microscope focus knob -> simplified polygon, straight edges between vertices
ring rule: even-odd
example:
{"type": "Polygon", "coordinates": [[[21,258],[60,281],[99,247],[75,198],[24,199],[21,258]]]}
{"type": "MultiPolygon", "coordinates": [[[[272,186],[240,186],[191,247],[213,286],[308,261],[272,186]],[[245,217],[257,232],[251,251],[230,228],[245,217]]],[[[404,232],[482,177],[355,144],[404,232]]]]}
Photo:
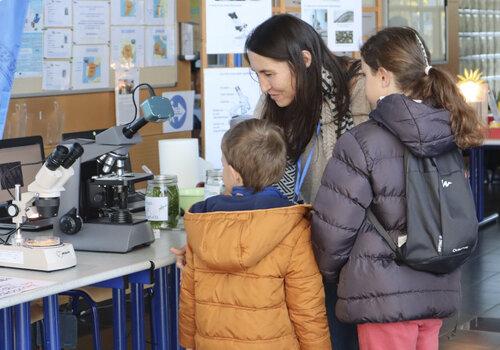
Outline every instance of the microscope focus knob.
{"type": "Polygon", "coordinates": [[[59,219],[59,226],[61,231],[66,234],[71,235],[78,233],[81,230],[83,222],[80,216],[77,215],[76,210],[75,208],[74,208],[64,215],[59,219]]]}
{"type": "Polygon", "coordinates": [[[7,212],[9,216],[14,217],[18,215],[19,213],[19,209],[17,205],[11,204],[7,206],[7,212]]]}

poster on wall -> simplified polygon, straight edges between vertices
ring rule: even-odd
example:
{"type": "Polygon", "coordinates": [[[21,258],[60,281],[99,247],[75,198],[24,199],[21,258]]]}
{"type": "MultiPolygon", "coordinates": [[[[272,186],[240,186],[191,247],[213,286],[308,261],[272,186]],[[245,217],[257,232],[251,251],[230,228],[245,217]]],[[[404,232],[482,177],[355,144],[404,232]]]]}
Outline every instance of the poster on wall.
{"type": "Polygon", "coordinates": [[[194,98],[195,93],[192,89],[191,91],[182,91],[166,92],[162,94],[162,96],[168,98],[174,111],[174,117],[163,124],[163,133],[186,131],[193,130],[193,120],[194,98]]]}
{"type": "Polygon", "coordinates": [[[76,44],[103,44],[109,42],[109,3],[101,1],[74,1],[74,32],[73,39],[76,44]]]}
{"type": "Polygon", "coordinates": [[[244,53],[244,44],[247,37],[254,28],[272,15],[272,0],[244,0],[240,1],[226,0],[206,0],[206,22],[207,54],[244,53]]]}
{"type": "Polygon", "coordinates": [[[144,27],[112,27],[111,32],[111,62],[114,67],[122,67],[126,68],[137,67],[144,67],[144,27]]]}
{"type": "MultiPolygon", "coordinates": [[[[116,125],[122,125],[127,124],[133,121],[135,114],[132,97],[132,93],[134,89],[139,83],[139,68],[133,68],[129,69],[115,69],[115,99],[116,121],[116,125]]],[[[134,92],[136,104],[139,104],[139,88],[134,92]]]]}
{"type": "Polygon", "coordinates": [[[175,4],[174,0],[146,0],[145,19],[145,25],[156,25],[171,26],[175,25],[175,4]]]}
{"type": "Polygon", "coordinates": [[[38,32],[42,30],[43,24],[43,18],[44,12],[43,14],[42,0],[29,0],[28,4],[28,8],[26,16],[24,25],[23,32],[26,33],[38,32]]]}
{"type": "Polygon", "coordinates": [[[175,65],[176,61],[176,41],[175,32],[173,28],[169,29],[162,27],[146,27],[146,55],[145,53],[146,66],[150,67],[155,66],[162,66],[175,65]]]}
{"type": "Polygon", "coordinates": [[[26,32],[22,34],[20,47],[17,59],[15,78],[21,78],[42,77],[43,46],[43,37],[41,32],[26,32]]]}
{"type": "Polygon", "coordinates": [[[71,0],[46,0],[44,12],[45,16],[44,21],[45,26],[50,27],[67,27],[72,26],[72,5],[71,0]]]}
{"type": "Polygon", "coordinates": [[[353,0],[349,1],[341,0],[301,0],[301,18],[305,21],[313,26],[327,44],[330,50],[337,52],[341,52],[358,51],[362,41],[362,0],[353,0]]]}
{"type": "Polygon", "coordinates": [[[143,24],[144,20],[144,0],[111,0],[111,25],[139,25],[143,24]]]}
{"type": "Polygon", "coordinates": [[[205,132],[205,148],[206,160],[210,162],[216,168],[221,168],[221,153],[220,146],[223,134],[229,129],[230,118],[238,116],[252,116],[261,93],[258,83],[250,76],[248,68],[210,68],[204,70],[204,89],[205,93],[204,100],[205,132]]]}
{"type": "Polygon", "coordinates": [[[73,49],[72,76],[72,85],[73,89],[88,89],[105,88],[109,87],[109,47],[106,45],[96,45],[94,46],[74,46],[73,49]]]}
{"type": "Polygon", "coordinates": [[[44,58],[71,58],[72,38],[72,32],[69,28],[67,29],[48,29],[44,31],[44,58]]]}
{"type": "Polygon", "coordinates": [[[70,70],[71,65],[69,61],[50,61],[48,60],[43,62],[43,71],[42,86],[42,90],[60,90],[62,91],[70,89],[70,70]]]}

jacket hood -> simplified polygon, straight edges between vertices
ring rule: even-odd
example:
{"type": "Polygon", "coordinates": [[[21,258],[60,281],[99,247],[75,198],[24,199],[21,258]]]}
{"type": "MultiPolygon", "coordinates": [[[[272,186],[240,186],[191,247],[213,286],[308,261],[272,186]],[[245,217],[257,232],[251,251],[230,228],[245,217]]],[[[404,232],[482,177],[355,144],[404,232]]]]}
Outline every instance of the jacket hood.
{"type": "Polygon", "coordinates": [[[444,109],[437,109],[426,104],[417,102],[402,94],[393,94],[385,97],[379,101],[375,109],[370,113],[370,117],[387,128],[393,134],[414,154],[419,157],[432,157],[446,152],[456,147],[453,134],[451,130],[450,117],[450,113],[444,109]]]}
{"type": "Polygon", "coordinates": [[[310,205],[296,205],[288,207],[260,210],[224,212],[216,212],[196,214],[190,213],[185,214],[184,221],[189,246],[197,257],[204,261],[210,268],[227,271],[241,271],[256,265],[273,250],[292,232],[298,229],[303,230],[310,226],[308,217],[311,209],[310,205]]]}

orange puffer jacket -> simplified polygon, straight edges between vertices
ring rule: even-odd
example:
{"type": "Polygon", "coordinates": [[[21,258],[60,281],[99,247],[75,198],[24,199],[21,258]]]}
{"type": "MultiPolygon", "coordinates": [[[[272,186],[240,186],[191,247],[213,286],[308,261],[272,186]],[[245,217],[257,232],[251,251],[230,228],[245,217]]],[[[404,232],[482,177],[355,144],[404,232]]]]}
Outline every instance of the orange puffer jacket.
{"type": "Polygon", "coordinates": [[[187,263],[182,272],[179,323],[179,335],[182,346],[199,350],[292,350],[296,349],[327,350],[331,348],[325,309],[323,283],[313,255],[310,240],[309,206],[298,205],[290,207],[260,210],[195,214],[187,213],[184,219],[188,244],[186,257],[187,263]]]}

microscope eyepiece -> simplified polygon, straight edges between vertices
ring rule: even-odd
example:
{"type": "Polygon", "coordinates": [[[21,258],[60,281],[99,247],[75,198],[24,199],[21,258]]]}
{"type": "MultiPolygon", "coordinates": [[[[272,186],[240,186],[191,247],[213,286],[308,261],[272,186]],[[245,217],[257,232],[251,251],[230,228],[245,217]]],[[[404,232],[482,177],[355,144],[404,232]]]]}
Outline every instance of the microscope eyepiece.
{"type": "Polygon", "coordinates": [[[74,143],[69,153],[64,161],[61,165],[66,169],[67,169],[72,166],[77,159],[84,153],[84,150],[82,146],[78,143],[74,143]]]}
{"type": "Polygon", "coordinates": [[[54,171],[62,164],[68,155],[69,151],[70,150],[66,147],[62,145],[58,145],[54,150],[47,158],[45,164],[45,165],[49,170],[54,171]]]}

